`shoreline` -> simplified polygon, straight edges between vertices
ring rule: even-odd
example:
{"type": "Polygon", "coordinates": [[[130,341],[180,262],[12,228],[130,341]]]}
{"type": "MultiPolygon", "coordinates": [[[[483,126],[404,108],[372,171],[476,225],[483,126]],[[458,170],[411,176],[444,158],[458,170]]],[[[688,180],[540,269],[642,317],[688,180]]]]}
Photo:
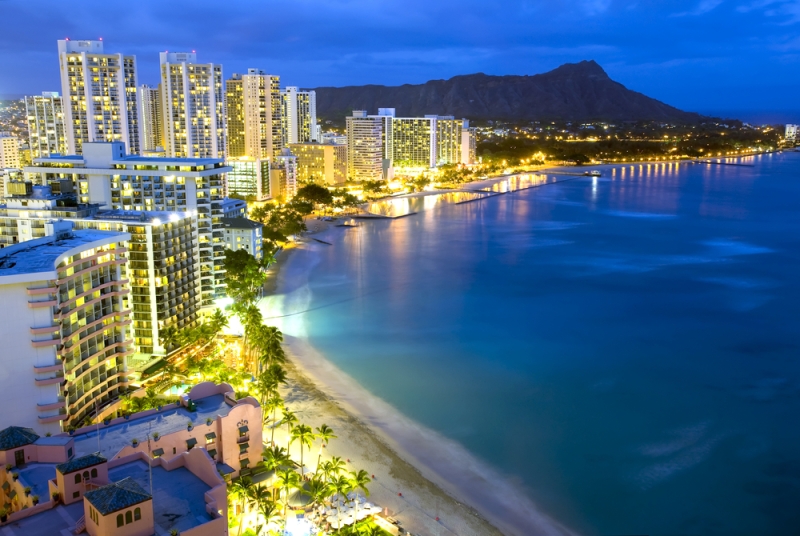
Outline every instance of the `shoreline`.
{"type": "MultiPolygon", "coordinates": [[[[523,536],[531,534],[564,535],[574,533],[539,510],[524,491],[508,477],[473,455],[458,443],[413,421],[359,384],[322,355],[304,337],[295,337],[283,332],[290,359],[290,383],[286,395],[287,403],[303,422],[315,427],[324,422],[333,428],[339,438],[331,443],[330,454],[350,459],[349,469],[366,469],[377,477],[370,488],[374,501],[402,523],[403,528],[414,534],[434,534],[483,535],[502,534],[523,536]]],[[[280,300],[280,304],[270,310],[270,304],[260,303],[267,322],[274,318],[270,313],[284,313],[285,289],[291,293],[299,290],[307,297],[306,281],[314,263],[314,248],[323,247],[306,241],[292,249],[291,260],[287,255],[276,278],[274,299],[280,300]]],[[[327,225],[318,233],[331,241],[339,234],[327,225]]],[[[276,440],[282,433],[276,428],[276,440]]],[[[302,321],[292,314],[293,321],[302,321]]]]}

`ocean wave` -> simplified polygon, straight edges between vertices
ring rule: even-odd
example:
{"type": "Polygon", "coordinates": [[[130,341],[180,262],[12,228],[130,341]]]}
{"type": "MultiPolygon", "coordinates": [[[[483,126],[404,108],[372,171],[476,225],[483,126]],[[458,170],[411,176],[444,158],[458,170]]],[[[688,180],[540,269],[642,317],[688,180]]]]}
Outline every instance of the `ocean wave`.
{"type": "Polygon", "coordinates": [[[727,257],[771,253],[775,251],[766,247],[758,246],[735,240],[723,239],[716,239],[702,242],[701,243],[715,251],[717,255],[727,257]]]}
{"type": "Polygon", "coordinates": [[[672,214],[639,212],[616,210],[605,210],[600,213],[612,216],[628,218],[641,219],[664,220],[677,218],[677,215],[672,214]]]}

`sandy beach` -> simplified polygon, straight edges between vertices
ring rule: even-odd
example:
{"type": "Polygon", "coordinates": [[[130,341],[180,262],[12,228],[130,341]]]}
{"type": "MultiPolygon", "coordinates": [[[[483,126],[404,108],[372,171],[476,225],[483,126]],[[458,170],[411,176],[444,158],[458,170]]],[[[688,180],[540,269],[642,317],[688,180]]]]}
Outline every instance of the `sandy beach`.
{"type": "MultiPolygon", "coordinates": [[[[459,444],[409,419],[337,368],[301,337],[284,333],[290,362],[288,368],[290,381],[284,393],[286,402],[302,422],[315,428],[324,423],[333,428],[337,437],[325,451],[322,457],[337,456],[350,460],[348,470],[364,469],[375,477],[370,487],[370,500],[384,508],[410,533],[425,535],[558,535],[574,533],[540,511],[511,477],[501,475],[487,464],[475,457],[459,444]]],[[[274,306],[275,300],[283,304],[286,293],[307,292],[308,274],[317,261],[314,251],[321,247],[330,247],[306,238],[295,247],[279,255],[280,268],[275,279],[273,297],[261,302],[266,322],[281,312],[274,306]]],[[[314,220],[307,224],[315,237],[335,244],[343,229],[314,220]]],[[[286,431],[277,428],[275,436],[277,444],[286,444],[286,431]]],[[[318,445],[306,457],[312,467],[316,464],[318,445]]],[[[292,445],[292,454],[299,458],[299,447],[292,445]]],[[[297,311],[282,311],[298,319],[297,311]]]]}

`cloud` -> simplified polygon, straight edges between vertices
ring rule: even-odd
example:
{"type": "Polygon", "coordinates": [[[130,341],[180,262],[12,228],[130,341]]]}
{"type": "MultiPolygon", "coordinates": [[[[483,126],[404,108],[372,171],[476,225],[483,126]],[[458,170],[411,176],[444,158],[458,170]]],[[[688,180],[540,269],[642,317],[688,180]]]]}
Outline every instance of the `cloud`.
{"type": "Polygon", "coordinates": [[[756,0],[751,2],[737,6],[736,10],[741,13],[749,13],[755,11],[761,11],[765,17],[774,17],[778,19],[774,21],[781,25],[788,25],[800,22],[800,0],[756,0]]]}

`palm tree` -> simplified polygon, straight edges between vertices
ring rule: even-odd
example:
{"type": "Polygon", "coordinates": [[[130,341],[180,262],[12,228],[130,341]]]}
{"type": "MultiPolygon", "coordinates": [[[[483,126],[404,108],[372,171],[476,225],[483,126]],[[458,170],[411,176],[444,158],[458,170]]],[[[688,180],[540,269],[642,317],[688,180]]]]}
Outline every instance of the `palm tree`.
{"type": "Polygon", "coordinates": [[[307,484],[302,492],[310,497],[313,505],[321,503],[329,496],[329,487],[322,479],[315,475],[307,484]]]}
{"type": "Polygon", "coordinates": [[[303,449],[304,445],[310,448],[313,443],[315,436],[311,427],[304,424],[300,424],[293,429],[291,433],[290,444],[296,440],[300,443],[301,458],[300,462],[301,476],[305,477],[304,470],[304,464],[303,449]]]}
{"type": "Polygon", "coordinates": [[[316,428],[316,437],[321,440],[318,457],[317,469],[319,469],[321,458],[322,450],[331,439],[337,438],[332,429],[326,424],[322,424],[322,425],[316,428]]]}
{"type": "Polygon", "coordinates": [[[169,354],[170,350],[176,346],[178,342],[179,337],[178,330],[174,327],[170,326],[160,330],[159,336],[159,340],[164,347],[167,354],[169,354]]]}
{"type": "Polygon", "coordinates": [[[267,526],[275,520],[280,518],[279,509],[278,505],[275,501],[271,500],[266,500],[258,505],[259,510],[259,514],[264,518],[264,525],[267,526]]]}
{"type": "Polygon", "coordinates": [[[291,443],[291,435],[292,429],[298,420],[294,413],[286,409],[283,412],[283,416],[282,423],[287,425],[287,431],[289,435],[289,441],[287,445],[287,452],[289,452],[291,443]]]}
{"type": "Polygon", "coordinates": [[[286,450],[281,447],[275,445],[270,447],[265,448],[262,453],[262,457],[265,463],[265,466],[268,470],[277,472],[278,469],[283,466],[291,466],[291,460],[286,450]]]}
{"type": "Polygon", "coordinates": [[[335,456],[329,461],[325,463],[324,470],[327,479],[332,481],[334,478],[339,476],[341,472],[345,470],[345,463],[339,456],[335,456]]]}
{"type": "Polygon", "coordinates": [[[274,436],[275,428],[277,424],[276,413],[278,409],[282,409],[284,406],[283,400],[277,396],[273,396],[267,400],[264,406],[269,414],[271,410],[273,417],[273,421],[271,441],[274,445],[274,436]]]}
{"type": "Polygon", "coordinates": [[[250,478],[245,476],[238,479],[233,482],[230,487],[230,491],[231,495],[234,500],[239,500],[241,505],[242,511],[240,517],[240,521],[238,533],[239,535],[241,534],[242,524],[244,516],[244,512],[249,495],[249,491],[252,486],[252,482],[250,478]]]}
{"type": "Polygon", "coordinates": [[[293,469],[287,468],[278,471],[278,477],[279,487],[285,490],[286,493],[284,501],[284,517],[286,514],[286,507],[288,506],[289,494],[289,490],[292,488],[296,488],[300,486],[300,477],[293,469]]]}
{"type": "MultiPolygon", "coordinates": [[[[348,494],[352,488],[352,484],[350,480],[343,476],[337,476],[336,478],[332,479],[328,485],[331,495],[335,495],[337,494],[341,496],[346,500],[348,494]]],[[[341,522],[339,509],[337,506],[337,524],[341,527],[341,522]]]]}
{"type": "MultiPolygon", "coordinates": [[[[351,477],[350,482],[357,495],[359,489],[364,491],[365,496],[369,496],[369,491],[367,485],[371,480],[366,471],[362,469],[356,472],[351,472],[351,477]]],[[[356,518],[358,514],[358,501],[356,501],[356,518]]]]}
{"type": "MultiPolygon", "coordinates": [[[[263,503],[271,500],[271,495],[268,490],[260,486],[252,486],[248,491],[248,497],[250,500],[250,504],[255,506],[260,515],[260,508],[263,503]]],[[[256,524],[258,524],[258,513],[256,519],[256,524]]]]}
{"type": "Polygon", "coordinates": [[[223,311],[217,308],[214,312],[210,318],[210,326],[212,330],[215,335],[219,333],[223,328],[228,326],[229,322],[228,318],[223,311]]]}

